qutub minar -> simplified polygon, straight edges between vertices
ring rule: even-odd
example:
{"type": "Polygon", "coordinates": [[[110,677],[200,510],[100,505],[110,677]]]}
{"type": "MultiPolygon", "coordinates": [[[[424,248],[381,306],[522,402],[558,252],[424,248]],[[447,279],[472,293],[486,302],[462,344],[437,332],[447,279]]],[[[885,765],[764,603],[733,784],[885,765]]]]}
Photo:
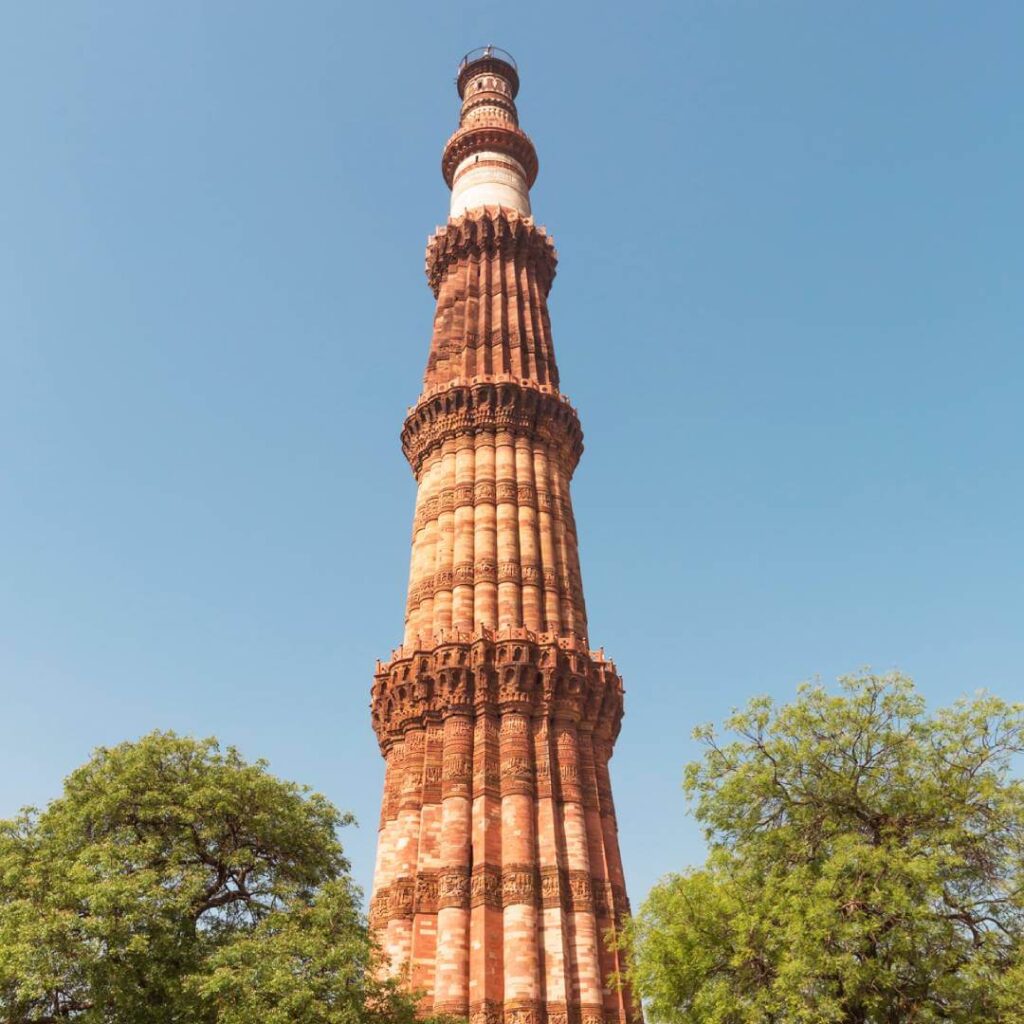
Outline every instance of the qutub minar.
{"type": "Polygon", "coordinates": [[[489,47],[468,54],[459,67],[460,126],[444,147],[441,171],[452,192],[449,221],[428,240],[425,271],[438,302],[423,391],[402,427],[402,447],[418,482],[404,640],[387,664],[379,664],[372,691],[372,720],[387,765],[370,919],[394,971],[407,971],[412,986],[426,993],[421,1010],[469,1017],[471,1024],[625,1024],[638,1018],[629,994],[612,983],[621,955],[606,943],[628,910],[608,765],[623,713],[623,686],[613,663],[590,648],[569,484],[583,447],[578,415],[560,392],[546,299],[556,271],[552,239],[531,217],[529,191],[539,171],[535,146],[517,124],[517,65],[508,53],[489,47]]]}

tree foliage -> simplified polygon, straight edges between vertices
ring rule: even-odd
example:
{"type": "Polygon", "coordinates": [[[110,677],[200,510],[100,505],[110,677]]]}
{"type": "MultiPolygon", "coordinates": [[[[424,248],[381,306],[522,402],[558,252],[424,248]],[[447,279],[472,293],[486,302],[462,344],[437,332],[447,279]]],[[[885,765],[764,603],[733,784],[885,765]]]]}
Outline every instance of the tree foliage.
{"type": "Polygon", "coordinates": [[[351,820],[320,795],[270,775],[264,762],[246,763],[232,747],[156,732],[137,742],[100,750],[66,780],[64,794],[41,813],[26,811],[16,820],[0,823],[0,1019],[6,1024],[146,1022],[150,1024],[350,1024],[414,1020],[414,1002],[396,983],[383,981],[336,831],[351,820]]]}
{"type": "Polygon", "coordinates": [[[983,695],[929,716],[911,682],[903,677],[863,675],[842,680],[839,695],[817,686],[802,688],[797,701],[781,707],[766,698],[754,700],[725,723],[732,737],[723,741],[711,726],[696,731],[706,750],[702,760],[687,766],[684,787],[706,832],[710,850],[706,866],[667,878],[656,886],[626,933],[633,981],[655,1020],[683,1024],[927,1024],[938,1022],[1024,1022],[1024,786],[1011,772],[1024,747],[1024,708],[983,695]]]}

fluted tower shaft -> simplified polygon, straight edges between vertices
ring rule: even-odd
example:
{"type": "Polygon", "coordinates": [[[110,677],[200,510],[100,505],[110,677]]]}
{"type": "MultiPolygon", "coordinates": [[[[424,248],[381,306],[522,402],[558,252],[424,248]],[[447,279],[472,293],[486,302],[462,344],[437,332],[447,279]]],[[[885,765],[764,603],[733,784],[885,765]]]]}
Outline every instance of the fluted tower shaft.
{"type": "Polygon", "coordinates": [[[623,688],[613,663],[590,649],[570,482],[583,449],[578,414],[561,393],[546,302],[557,264],[552,240],[530,217],[529,189],[537,174],[536,149],[517,123],[518,74],[511,57],[490,47],[467,56],[459,71],[460,125],[443,150],[442,171],[452,193],[450,219],[428,241],[425,272],[438,303],[422,393],[402,429],[402,447],[418,482],[403,643],[377,671],[372,693],[373,722],[387,766],[370,919],[395,971],[407,971],[411,984],[426,993],[422,1010],[468,1016],[472,1024],[623,1024],[637,1018],[628,993],[611,984],[620,956],[608,942],[628,911],[608,769],[623,710],[623,688]]]}

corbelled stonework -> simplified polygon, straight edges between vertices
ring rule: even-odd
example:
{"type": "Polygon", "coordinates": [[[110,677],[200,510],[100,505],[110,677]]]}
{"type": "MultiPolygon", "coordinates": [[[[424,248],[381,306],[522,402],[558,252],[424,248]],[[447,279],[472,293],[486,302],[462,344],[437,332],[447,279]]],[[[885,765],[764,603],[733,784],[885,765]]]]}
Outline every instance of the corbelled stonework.
{"type": "Polygon", "coordinates": [[[460,128],[447,144],[442,169],[452,192],[452,218],[428,242],[426,272],[438,303],[423,392],[403,425],[402,446],[418,482],[404,640],[386,664],[379,664],[372,693],[372,719],[387,767],[370,919],[396,971],[407,970],[412,984],[426,993],[423,1010],[467,1016],[473,1024],[620,1024],[637,1019],[629,994],[612,983],[621,955],[607,943],[628,911],[608,766],[623,714],[623,686],[613,663],[590,647],[569,484],[583,449],[579,417],[560,391],[546,302],[557,264],[552,240],[530,217],[528,191],[537,171],[536,151],[519,126],[514,101],[519,79],[511,60],[489,48],[463,62],[457,83],[464,103],[460,128]]]}

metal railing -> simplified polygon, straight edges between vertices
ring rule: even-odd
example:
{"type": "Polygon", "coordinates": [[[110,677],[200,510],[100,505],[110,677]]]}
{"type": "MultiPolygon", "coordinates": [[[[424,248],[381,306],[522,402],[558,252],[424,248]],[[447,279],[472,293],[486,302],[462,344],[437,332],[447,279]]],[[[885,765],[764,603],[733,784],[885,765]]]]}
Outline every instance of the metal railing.
{"type": "Polygon", "coordinates": [[[493,58],[501,60],[510,65],[513,69],[518,70],[516,62],[510,53],[502,48],[490,45],[473,49],[464,55],[459,64],[459,70],[476,61],[488,58],[493,58]]]}

